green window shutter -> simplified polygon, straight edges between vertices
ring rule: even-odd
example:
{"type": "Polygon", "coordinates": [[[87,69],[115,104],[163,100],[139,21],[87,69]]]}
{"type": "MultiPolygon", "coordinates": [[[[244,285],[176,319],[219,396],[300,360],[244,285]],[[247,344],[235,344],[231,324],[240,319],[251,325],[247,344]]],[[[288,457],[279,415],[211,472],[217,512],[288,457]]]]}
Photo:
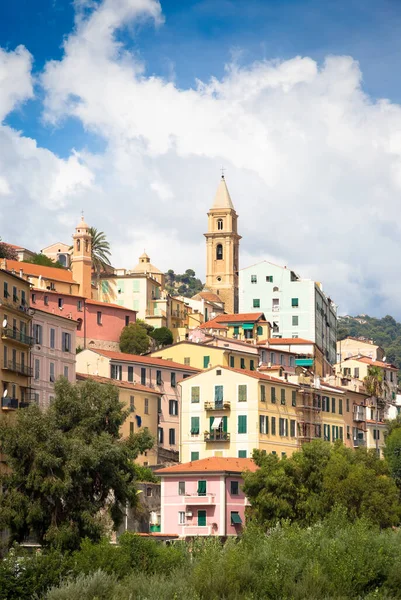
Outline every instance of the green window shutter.
{"type": "Polygon", "coordinates": [[[336,406],[336,399],[334,398],[332,398],[332,413],[335,413],[336,412],[335,408],[336,408],[335,404],[336,406]]]}
{"type": "Polygon", "coordinates": [[[214,419],[214,417],[210,417],[209,420],[210,422],[209,431],[212,432],[212,427],[214,419]]]}
{"type": "Polygon", "coordinates": [[[284,435],[284,420],[283,418],[279,418],[279,435],[282,436],[284,435]]]}
{"type": "Polygon", "coordinates": [[[343,427],[339,427],[339,436],[341,441],[343,441],[343,427]]]}
{"type": "Polygon", "coordinates": [[[244,402],[247,401],[247,386],[246,384],[244,385],[239,385],[238,388],[238,401],[244,402]]]}
{"type": "Polygon", "coordinates": [[[191,388],[191,403],[199,403],[200,401],[200,388],[199,386],[195,386],[191,388]]]}
{"type": "Polygon", "coordinates": [[[286,390],[282,388],[281,391],[281,404],[284,405],[286,404],[285,391],[286,390]]]}
{"type": "Polygon", "coordinates": [[[191,452],[191,461],[194,461],[199,460],[199,452],[191,452]]]}
{"type": "Polygon", "coordinates": [[[263,328],[262,326],[258,326],[257,329],[257,335],[259,336],[263,335],[263,328]]]}
{"type": "Polygon", "coordinates": [[[240,363],[241,369],[245,369],[245,359],[243,358],[241,358],[240,363]]]}
{"type": "Polygon", "coordinates": [[[335,427],[336,426],[332,425],[332,441],[334,442],[336,438],[335,437],[335,427]]]}
{"type": "Polygon", "coordinates": [[[198,486],[197,490],[198,496],[205,496],[206,494],[206,480],[199,480],[198,482],[198,486]]]}
{"type": "Polygon", "coordinates": [[[234,329],[234,335],[238,335],[239,333],[239,326],[234,326],[233,331],[234,329]]]}
{"type": "Polygon", "coordinates": [[[272,387],[271,390],[271,403],[276,403],[276,393],[275,393],[276,391],[274,387],[272,387]]]}
{"type": "Polygon", "coordinates": [[[109,293],[109,282],[107,281],[102,281],[101,283],[102,293],[106,293],[105,294],[109,293]]]}
{"type": "Polygon", "coordinates": [[[238,418],[238,433],[241,434],[246,434],[247,432],[247,416],[245,415],[239,415],[238,418]]]}
{"type": "Polygon", "coordinates": [[[215,388],[215,403],[223,403],[223,385],[216,385],[215,388]]]}
{"type": "Polygon", "coordinates": [[[230,356],[230,366],[231,368],[235,368],[235,360],[234,356],[230,356]]]}
{"type": "Polygon", "coordinates": [[[250,370],[253,371],[255,370],[254,365],[254,360],[250,360],[250,370]]]}
{"type": "Polygon", "coordinates": [[[294,389],[292,392],[292,406],[296,407],[296,392],[294,389]]]}
{"type": "Polygon", "coordinates": [[[256,308],[260,308],[260,299],[253,299],[253,307],[256,308]]]}
{"type": "Polygon", "coordinates": [[[140,281],[135,279],[132,281],[133,285],[133,292],[139,292],[140,290],[140,281]]]}
{"type": "Polygon", "coordinates": [[[204,356],[203,359],[203,368],[208,368],[210,360],[210,356],[204,356]]]}
{"type": "Polygon", "coordinates": [[[266,390],[265,385],[261,385],[261,401],[264,402],[266,401],[266,390]]]}
{"type": "Polygon", "coordinates": [[[259,430],[260,434],[264,433],[263,428],[264,430],[264,419],[265,419],[264,415],[260,415],[259,418],[259,430]]]}
{"type": "Polygon", "coordinates": [[[272,435],[276,435],[276,417],[271,417],[271,433],[272,435]]]}
{"type": "Polygon", "coordinates": [[[290,435],[291,437],[295,437],[295,431],[296,421],[294,420],[290,420],[290,435]]]}
{"type": "Polygon", "coordinates": [[[266,434],[269,434],[269,418],[270,417],[266,416],[266,434]]]}
{"type": "Polygon", "coordinates": [[[247,451],[245,450],[239,450],[238,453],[238,458],[247,458],[247,451]]]}
{"type": "Polygon", "coordinates": [[[242,522],[241,518],[238,513],[239,512],[231,512],[231,524],[237,525],[242,524],[242,522]]]}
{"type": "Polygon", "coordinates": [[[299,305],[298,298],[292,298],[291,303],[292,307],[298,307],[299,305]]]}
{"type": "Polygon", "coordinates": [[[226,416],[225,415],[222,419],[223,432],[227,432],[228,421],[228,417],[226,416]]]}
{"type": "Polygon", "coordinates": [[[123,293],[124,291],[124,280],[117,280],[117,292],[119,293],[123,293]]]}
{"type": "Polygon", "coordinates": [[[343,413],[343,400],[341,399],[339,399],[339,414],[342,415],[343,413]]]}
{"type": "Polygon", "coordinates": [[[198,510],[198,526],[206,526],[206,510],[198,510]]]}
{"type": "Polygon", "coordinates": [[[198,435],[199,433],[199,432],[200,424],[199,426],[200,418],[198,417],[191,417],[191,434],[194,435],[198,435]]]}

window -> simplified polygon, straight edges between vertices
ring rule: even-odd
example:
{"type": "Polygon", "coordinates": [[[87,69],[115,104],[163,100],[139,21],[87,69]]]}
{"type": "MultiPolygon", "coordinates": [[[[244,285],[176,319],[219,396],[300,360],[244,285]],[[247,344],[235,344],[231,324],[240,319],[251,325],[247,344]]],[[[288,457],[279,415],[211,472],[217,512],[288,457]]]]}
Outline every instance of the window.
{"type": "Polygon", "coordinates": [[[235,360],[234,356],[230,356],[230,366],[231,368],[235,368],[235,360]]]}
{"type": "Polygon", "coordinates": [[[288,434],[288,420],[283,418],[279,418],[279,435],[282,436],[287,436],[288,434]]]}
{"type": "Polygon", "coordinates": [[[48,295],[45,295],[44,298],[44,305],[47,306],[49,305],[49,299],[48,295]]]}
{"type": "Polygon", "coordinates": [[[238,434],[246,434],[247,432],[247,416],[245,415],[239,415],[238,418],[238,434]]]}
{"type": "Polygon", "coordinates": [[[253,307],[256,308],[260,308],[260,299],[253,299],[253,307]]]}
{"type": "Polygon", "coordinates": [[[101,311],[97,311],[97,323],[98,325],[102,325],[102,313],[101,311]]]}
{"type": "Polygon", "coordinates": [[[64,366],[64,377],[68,379],[69,375],[69,370],[68,366],[64,366]]]}
{"type": "Polygon", "coordinates": [[[242,385],[238,385],[238,401],[241,402],[246,402],[247,400],[247,387],[246,383],[245,385],[240,384],[242,385]]]}
{"type": "Polygon", "coordinates": [[[175,445],[175,430],[174,428],[170,428],[169,431],[169,444],[171,445],[175,445]]]}
{"type": "Polygon", "coordinates": [[[341,399],[339,399],[339,414],[342,415],[343,413],[343,400],[341,399]]]}
{"type": "Polygon", "coordinates": [[[323,428],[324,436],[324,441],[330,441],[330,425],[324,424],[323,428]]]}
{"type": "Polygon", "coordinates": [[[178,494],[181,495],[185,495],[185,483],[186,482],[182,481],[178,483],[178,494]]]}
{"type": "Polygon", "coordinates": [[[34,378],[35,380],[39,380],[40,378],[40,361],[39,359],[35,359],[34,366],[34,378]]]}
{"type": "MultiPolygon", "coordinates": [[[[145,398],[144,401],[144,414],[149,414],[149,402],[148,398],[145,398]]],[[[178,403],[177,404],[178,406],[178,403]]]]}
{"type": "Polygon", "coordinates": [[[197,516],[198,514],[197,524],[199,527],[204,526],[206,526],[206,510],[198,510],[197,516]]]}
{"type": "Polygon", "coordinates": [[[63,308],[63,298],[58,298],[58,308],[61,309],[63,308]]]}
{"type": "Polygon", "coordinates": [[[261,385],[261,402],[266,402],[266,390],[265,385],[261,385]]]}
{"type": "Polygon", "coordinates": [[[120,380],[122,380],[122,365],[113,365],[112,363],[111,368],[111,379],[120,380]]]}
{"type": "MultiPolygon", "coordinates": [[[[33,293],[31,295],[31,300],[34,305],[36,302],[36,295],[37,294],[33,293]]],[[[6,295],[5,297],[7,297],[6,295]]],[[[7,294],[8,296],[8,293],[7,294]]]]}
{"type": "Polygon", "coordinates": [[[188,366],[190,366],[190,357],[184,357],[184,364],[188,366]]]}
{"type": "Polygon", "coordinates": [[[343,441],[343,427],[340,426],[339,429],[339,436],[341,441],[343,441]]]}
{"type": "Polygon", "coordinates": [[[346,411],[348,412],[350,411],[350,407],[349,398],[346,398],[346,411]]]}
{"type": "Polygon", "coordinates": [[[128,366],[128,373],[127,378],[128,376],[128,382],[133,382],[134,380],[134,370],[133,366],[128,366]]]}
{"type": "Polygon", "coordinates": [[[334,398],[332,398],[332,405],[331,412],[334,413],[336,412],[336,399],[334,398]]]}
{"type": "Polygon", "coordinates": [[[185,511],[179,511],[178,514],[179,518],[178,523],[180,525],[184,525],[185,523],[185,511]]]}
{"type": "Polygon", "coordinates": [[[260,434],[268,434],[268,416],[262,415],[260,415],[259,420],[259,430],[260,434]]]}
{"type": "Polygon", "coordinates": [[[13,286],[13,301],[16,302],[18,301],[17,288],[16,286],[13,286]]]}
{"type": "Polygon", "coordinates": [[[275,387],[272,387],[271,390],[271,403],[276,403],[276,391],[275,387]]]}
{"type": "Polygon", "coordinates": [[[214,392],[214,397],[215,407],[223,407],[223,394],[224,392],[223,385],[215,385],[214,392]]]}
{"type": "Polygon", "coordinates": [[[281,391],[281,404],[284,405],[286,404],[285,389],[282,388],[281,391]]]}
{"type": "Polygon", "coordinates": [[[295,407],[296,405],[296,390],[293,390],[292,393],[292,406],[295,407]]]}
{"type": "Polygon", "coordinates": [[[192,451],[191,454],[191,461],[195,461],[199,460],[199,452],[197,451],[192,451]]]}
{"type": "Polygon", "coordinates": [[[350,437],[350,427],[351,426],[347,425],[347,439],[350,439],[351,435],[350,437]]]}
{"type": "Polygon", "coordinates": [[[179,415],[178,414],[178,401],[176,400],[169,400],[169,414],[175,416],[179,415]]]}
{"type": "Polygon", "coordinates": [[[257,283],[257,275],[251,275],[251,283],[257,283]]]}
{"type": "Polygon", "coordinates": [[[223,230],[223,221],[222,219],[218,219],[217,222],[217,229],[219,230],[223,230]]]}
{"type": "Polygon", "coordinates": [[[162,385],[162,374],[161,370],[157,370],[156,373],[156,384],[158,385],[162,385]]]}
{"type": "Polygon", "coordinates": [[[233,329],[234,337],[239,335],[239,326],[234,326],[233,329]]]}
{"type": "Polygon", "coordinates": [[[272,435],[276,435],[276,417],[271,417],[271,433],[272,435]]]}
{"type": "Polygon", "coordinates": [[[83,302],[82,300],[78,300],[77,303],[77,309],[80,313],[82,310],[83,302]]]}
{"type": "Polygon", "coordinates": [[[239,482],[237,481],[231,481],[230,484],[230,494],[233,495],[239,495],[239,482]]]}
{"type": "Polygon", "coordinates": [[[158,427],[158,442],[159,444],[163,444],[164,440],[164,432],[162,427],[158,427]]]}
{"type": "Polygon", "coordinates": [[[130,398],[130,412],[135,412],[135,397],[131,395],[130,398]]]}
{"type": "Polygon", "coordinates": [[[270,356],[270,361],[273,366],[275,363],[275,353],[271,353],[270,356]]]}
{"type": "Polygon", "coordinates": [[[294,367],[295,365],[295,361],[294,356],[290,356],[289,361],[290,367],[294,367]]]}
{"type": "Polygon", "coordinates": [[[239,450],[238,453],[238,458],[247,458],[247,451],[245,450],[239,450]]]}
{"type": "Polygon", "coordinates": [[[203,356],[203,368],[208,368],[210,361],[210,356],[203,356]]]}
{"type": "MultiPolygon", "coordinates": [[[[270,276],[266,276],[266,282],[274,283],[273,282],[273,276],[269,275],[270,276]]],[[[274,291],[278,291],[278,289],[276,290],[272,290],[274,291]]]]}
{"type": "Polygon", "coordinates": [[[359,377],[359,367],[355,367],[354,370],[354,377],[358,379],[359,377]]]}
{"type": "Polygon", "coordinates": [[[50,376],[49,378],[50,382],[54,382],[55,380],[55,363],[51,362],[50,363],[50,376]]]}
{"type": "Polygon", "coordinates": [[[70,352],[71,348],[71,334],[64,332],[62,334],[62,351],[65,352],[70,352]]]}
{"type": "Polygon", "coordinates": [[[297,307],[299,306],[299,302],[298,298],[292,298],[291,303],[292,307],[297,307]]]}
{"type": "Polygon", "coordinates": [[[191,429],[190,431],[191,435],[199,435],[200,425],[200,418],[198,417],[191,417],[191,429]]]}
{"type": "Polygon", "coordinates": [[[199,403],[200,401],[200,387],[198,386],[193,386],[191,389],[191,403],[199,403]]]}
{"type": "Polygon", "coordinates": [[[134,433],[134,423],[132,422],[130,422],[130,435],[133,435],[134,433]]]}
{"type": "Polygon", "coordinates": [[[261,326],[257,326],[257,334],[258,336],[262,336],[263,334],[263,327],[261,326]]]}
{"type": "Polygon", "coordinates": [[[373,432],[373,439],[376,440],[380,440],[380,430],[376,429],[374,429],[373,432]]]}
{"type": "Polygon", "coordinates": [[[222,244],[218,244],[216,247],[216,260],[222,260],[223,258],[223,248],[222,244]]]}
{"type": "Polygon", "coordinates": [[[21,302],[22,306],[26,306],[26,294],[24,290],[21,290],[21,302]]]}
{"type": "Polygon", "coordinates": [[[171,387],[175,388],[176,386],[176,374],[175,372],[171,372],[171,387]]]}
{"type": "Polygon", "coordinates": [[[41,325],[36,324],[34,325],[33,326],[33,331],[34,343],[37,344],[41,345],[42,344],[43,336],[43,329],[41,325]]]}
{"type": "Polygon", "coordinates": [[[4,298],[8,298],[9,294],[8,289],[8,284],[5,280],[3,290],[3,294],[4,298]]]}
{"type": "Polygon", "coordinates": [[[297,316],[292,316],[292,326],[298,326],[299,324],[299,317],[297,316]]]}
{"type": "Polygon", "coordinates": [[[242,358],[240,360],[240,367],[241,369],[245,369],[245,360],[246,359],[242,358]]]}
{"type": "Polygon", "coordinates": [[[55,348],[55,329],[51,328],[50,331],[50,348],[53,349],[55,348]]]}
{"type": "Polygon", "coordinates": [[[142,367],[141,370],[141,385],[146,385],[146,368],[142,367]]]}
{"type": "Polygon", "coordinates": [[[207,484],[206,480],[200,480],[198,481],[197,494],[199,496],[206,496],[207,492],[207,484]]]}

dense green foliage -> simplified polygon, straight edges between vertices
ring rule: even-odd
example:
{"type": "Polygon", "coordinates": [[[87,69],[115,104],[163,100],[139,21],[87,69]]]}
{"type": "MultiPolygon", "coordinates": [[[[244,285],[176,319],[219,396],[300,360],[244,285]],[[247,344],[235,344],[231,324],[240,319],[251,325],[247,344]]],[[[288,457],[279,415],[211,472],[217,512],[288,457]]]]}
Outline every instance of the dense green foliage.
{"type": "Polygon", "coordinates": [[[195,270],[187,269],[184,274],[177,274],[171,269],[165,274],[166,278],[166,290],[173,296],[181,295],[189,298],[195,295],[202,290],[204,286],[200,279],[196,278],[195,270]]]}
{"type": "Polygon", "coordinates": [[[4,258],[10,260],[18,260],[18,255],[15,249],[9,245],[4,242],[2,242],[0,237],[0,258],[4,258]]]}
{"type": "Polygon", "coordinates": [[[109,243],[104,232],[100,231],[93,227],[89,227],[89,232],[91,236],[91,249],[92,267],[96,274],[106,270],[107,266],[111,265],[110,260],[111,252],[109,243]]]}
{"type": "Polygon", "coordinates": [[[165,346],[173,344],[173,335],[170,329],[166,327],[160,327],[162,328],[157,328],[152,331],[150,335],[155,341],[158,346],[165,346]]]}
{"type": "Polygon", "coordinates": [[[63,377],[55,385],[56,397],[47,411],[42,411],[34,404],[28,408],[17,412],[13,421],[3,416],[0,422],[0,442],[11,471],[1,475],[0,482],[3,486],[3,492],[0,496],[0,529],[7,528],[11,534],[11,540],[23,541],[28,535],[34,535],[41,544],[63,548],[77,548],[84,536],[97,541],[104,532],[108,518],[115,526],[121,523],[126,502],[133,506],[137,505],[137,466],[133,461],[139,454],[152,447],[153,439],[147,429],[122,441],[119,430],[127,415],[119,401],[117,388],[112,385],[102,385],[90,380],[78,385],[72,385],[63,377]]]}
{"type": "Polygon", "coordinates": [[[327,442],[315,441],[303,446],[289,458],[254,451],[254,460],[261,467],[254,473],[245,473],[244,490],[252,506],[251,516],[255,522],[264,529],[274,526],[282,519],[288,519],[304,526],[308,526],[324,518],[336,506],[341,506],[351,520],[364,517],[381,527],[399,524],[401,515],[401,507],[397,488],[385,461],[379,459],[375,451],[362,448],[355,451],[338,442],[334,446],[327,442]]]}
{"type": "Polygon", "coordinates": [[[146,329],[140,323],[130,323],[129,325],[123,328],[120,337],[119,344],[121,352],[139,355],[146,353],[149,349],[151,341],[146,329]]]}
{"type": "Polygon", "coordinates": [[[338,332],[338,340],[341,340],[348,336],[359,337],[361,336],[373,340],[373,342],[379,345],[384,349],[387,361],[394,364],[401,370],[401,323],[396,322],[394,318],[388,315],[380,319],[375,318],[364,315],[356,317],[341,317],[339,321],[338,332]]]}
{"type": "Polygon", "coordinates": [[[253,527],[249,528],[240,539],[230,539],[223,545],[215,538],[199,539],[187,544],[180,542],[168,547],[125,533],[119,546],[112,546],[105,542],[94,544],[85,541],[79,551],[62,556],[56,550],[22,559],[13,555],[0,564],[0,600],[29,600],[35,592],[38,598],[50,600],[222,600],[361,600],[387,600],[401,598],[401,532],[390,529],[381,531],[362,519],[351,524],[339,508],[321,523],[305,528],[285,523],[272,529],[267,535],[253,527]]]}
{"type": "Polygon", "coordinates": [[[43,254],[39,253],[35,253],[33,257],[26,260],[25,262],[32,264],[48,267],[53,267],[63,269],[63,265],[59,262],[55,261],[43,254]]]}

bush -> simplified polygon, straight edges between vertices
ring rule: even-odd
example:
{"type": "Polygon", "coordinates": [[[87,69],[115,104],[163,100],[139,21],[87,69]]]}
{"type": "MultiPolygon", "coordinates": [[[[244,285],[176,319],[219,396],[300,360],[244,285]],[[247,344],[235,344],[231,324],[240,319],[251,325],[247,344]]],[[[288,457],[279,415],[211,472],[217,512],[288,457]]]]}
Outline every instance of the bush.
{"type": "Polygon", "coordinates": [[[100,571],[96,571],[93,575],[87,575],[81,574],[74,580],[69,581],[65,583],[60,587],[51,589],[46,596],[46,600],[112,600],[116,590],[116,581],[112,576],[100,571]]]}

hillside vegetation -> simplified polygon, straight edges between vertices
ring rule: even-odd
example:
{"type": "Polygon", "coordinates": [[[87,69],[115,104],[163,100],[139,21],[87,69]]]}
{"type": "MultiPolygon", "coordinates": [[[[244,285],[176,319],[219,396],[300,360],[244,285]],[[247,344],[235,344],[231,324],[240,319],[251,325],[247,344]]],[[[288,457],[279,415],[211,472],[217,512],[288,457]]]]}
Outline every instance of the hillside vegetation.
{"type": "Polygon", "coordinates": [[[369,338],[382,347],[385,351],[386,361],[391,362],[401,369],[401,323],[397,322],[393,317],[388,315],[380,319],[374,318],[367,315],[362,315],[354,317],[348,316],[339,318],[338,335],[338,340],[341,340],[348,336],[369,338]]]}
{"type": "Polygon", "coordinates": [[[184,274],[177,274],[171,269],[166,272],[166,290],[173,296],[181,295],[190,298],[202,291],[203,287],[202,281],[196,277],[195,271],[191,269],[187,269],[184,274]]]}

